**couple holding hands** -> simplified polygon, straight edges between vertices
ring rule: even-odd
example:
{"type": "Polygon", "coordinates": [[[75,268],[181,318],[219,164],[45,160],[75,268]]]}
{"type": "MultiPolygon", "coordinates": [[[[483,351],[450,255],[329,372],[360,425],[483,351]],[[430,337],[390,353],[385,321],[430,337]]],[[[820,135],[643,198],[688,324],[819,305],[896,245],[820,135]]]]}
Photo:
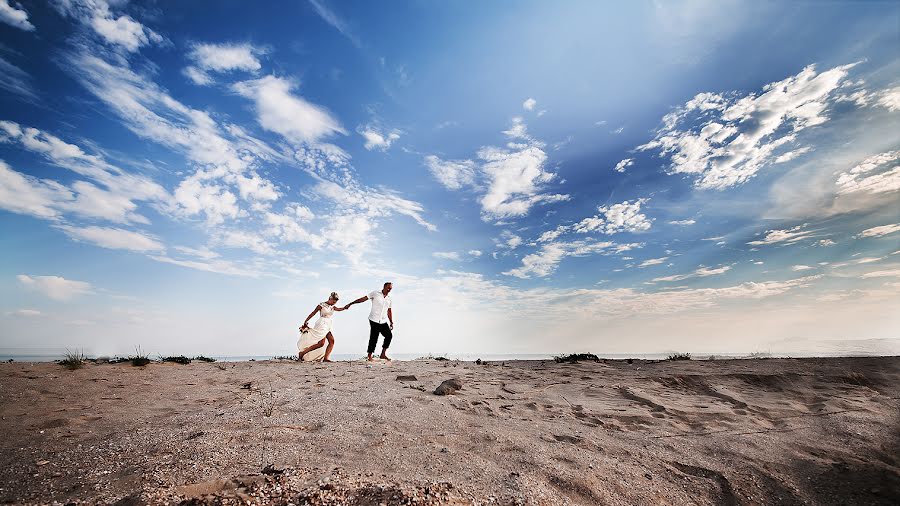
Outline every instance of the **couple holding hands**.
{"type": "Polygon", "coordinates": [[[370,300],[372,304],[369,316],[370,332],[367,354],[367,360],[372,362],[379,334],[385,337],[380,358],[384,360],[391,360],[386,353],[392,338],[393,321],[392,314],[392,301],[389,295],[392,289],[392,282],[385,282],[381,291],[376,290],[342,307],[335,307],[339,298],[337,292],[332,292],[326,302],[321,303],[309,314],[304,323],[300,328],[301,336],[297,344],[299,352],[298,358],[303,361],[316,361],[331,362],[330,355],[334,346],[332,319],[335,311],[345,311],[352,305],[370,300]],[[319,317],[312,329],[308,324],[309,320],[318,313],[319,317]]]}

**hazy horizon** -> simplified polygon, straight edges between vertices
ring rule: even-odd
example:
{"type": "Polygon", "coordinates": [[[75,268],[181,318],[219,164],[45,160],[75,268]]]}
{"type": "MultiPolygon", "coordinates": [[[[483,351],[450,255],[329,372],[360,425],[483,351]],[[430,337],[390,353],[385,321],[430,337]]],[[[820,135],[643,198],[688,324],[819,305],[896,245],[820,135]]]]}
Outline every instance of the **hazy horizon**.
{"type": "MultiPolygon", "coordinates": [[[[95,355],[128,355],[136,347],[164,355],[266,356],[292,353],[304,318],[334,290],[342,305],[393,281],[396,354],[663,354],[675,351],[703,354],[900,354],[900,104],[900,4],[888,2],[659,2],[375,3],[314,0],[272,5],[225,2],[210,4],[77,0],[0,2],[0,350],[79,349],[95,355]]],[[[366,352],[368,302],[334,315],[337,357],[366,352]]]]}

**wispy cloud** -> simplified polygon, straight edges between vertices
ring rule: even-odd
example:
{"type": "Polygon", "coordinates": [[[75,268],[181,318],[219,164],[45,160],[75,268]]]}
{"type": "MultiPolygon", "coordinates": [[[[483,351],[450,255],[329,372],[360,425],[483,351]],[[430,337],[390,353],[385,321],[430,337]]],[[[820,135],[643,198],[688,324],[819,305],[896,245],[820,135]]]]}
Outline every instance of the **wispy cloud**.
{"type": "Polygon", "coordinates": [[[79,296],[92,293],[92,287],[90,283],[66,279],[59,276],[39,276],[21,274],[16,277],[22,286],[26,289],[40,293],[52,299],[62,301],[67,301],[79,296]]]}
{"type": "Polygon", "coordinates": [[[354,32],[346,21],[331,9],[324,0],[308,0],[315,12],[327,23],[337,30],[355,46],[361,48],[362,44],[359,38],[354,32]]]}

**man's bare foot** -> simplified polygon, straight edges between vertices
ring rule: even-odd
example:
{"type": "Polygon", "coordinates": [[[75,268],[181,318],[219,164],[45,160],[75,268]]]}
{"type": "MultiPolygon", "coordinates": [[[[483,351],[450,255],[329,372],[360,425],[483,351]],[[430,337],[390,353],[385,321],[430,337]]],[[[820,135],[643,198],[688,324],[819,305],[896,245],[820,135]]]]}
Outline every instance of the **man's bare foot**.
{"type": "Polygon", "coordinates": [[[379,358],[383,360],[390,361],[392,361],[392,359],[388,357],[385,353],[382,353],[379,358]]]}
{"type": "Polygon", "coordinates": [[[371,362],[375,360],[374,359],[370,354],[367,358],[367,361],[371,362]]]}
{"type": "Polygon", "coordinates": [[[327,358],[323,358],[322,362],[331,362],[333,361],[327,358]]]}

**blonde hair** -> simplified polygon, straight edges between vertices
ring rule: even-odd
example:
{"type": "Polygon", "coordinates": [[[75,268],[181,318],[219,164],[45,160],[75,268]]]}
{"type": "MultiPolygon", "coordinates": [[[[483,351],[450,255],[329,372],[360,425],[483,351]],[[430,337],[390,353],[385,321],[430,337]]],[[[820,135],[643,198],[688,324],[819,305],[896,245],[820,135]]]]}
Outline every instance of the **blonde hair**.
{"type": "Polygon", "coordinates": [[[339,300],[339,296],[338,296],[337,292],[331,292],[330,296],[329,297],[330,299],[334,299],[335,301],[339,300]]]}

